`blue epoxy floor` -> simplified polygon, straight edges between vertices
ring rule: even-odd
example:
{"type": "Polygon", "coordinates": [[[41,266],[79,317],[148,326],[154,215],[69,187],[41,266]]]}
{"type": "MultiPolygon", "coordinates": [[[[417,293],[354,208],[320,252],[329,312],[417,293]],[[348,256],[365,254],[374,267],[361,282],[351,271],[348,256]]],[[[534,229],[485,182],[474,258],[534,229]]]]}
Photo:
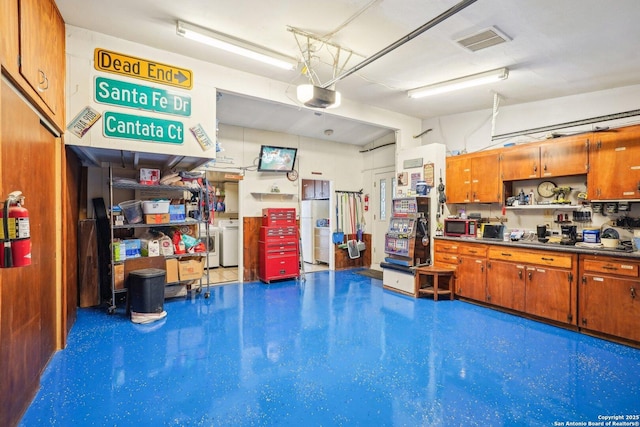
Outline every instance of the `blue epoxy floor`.
{"type": "Polygon", "coordinates": [[[68,348],[56,354],[42,377],[42,387],[22,420],[21,426],[357,426],[551,426],[569,422],[596,422],[603,416],[640,414],[640,350],[620,345],[458,301],[417,300],[381,289],[381,281],[356,274],[352,271],[308,273],[306,284],[289,281],[271,284],[251,283],[212,287],[209,300],[200,295],[165,303],[167,318],[153,325],[134,325],[122,312],[110,317],[104,310],[81,309],[69,337],[68,348]]]}

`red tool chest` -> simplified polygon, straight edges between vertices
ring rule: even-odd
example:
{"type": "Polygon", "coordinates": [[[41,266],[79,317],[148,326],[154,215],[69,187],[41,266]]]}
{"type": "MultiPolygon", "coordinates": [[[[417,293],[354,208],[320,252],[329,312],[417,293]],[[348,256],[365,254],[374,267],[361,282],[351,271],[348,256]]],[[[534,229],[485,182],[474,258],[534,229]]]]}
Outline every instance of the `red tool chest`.
{"type": "Polygon", "coordinates": [[[263,225],[260,229],[259,242],[259,277],[261,281],[268,283],[275,280],[299,277],[300,268],[299,241],[295,209],[263,209],[263,225]]]}

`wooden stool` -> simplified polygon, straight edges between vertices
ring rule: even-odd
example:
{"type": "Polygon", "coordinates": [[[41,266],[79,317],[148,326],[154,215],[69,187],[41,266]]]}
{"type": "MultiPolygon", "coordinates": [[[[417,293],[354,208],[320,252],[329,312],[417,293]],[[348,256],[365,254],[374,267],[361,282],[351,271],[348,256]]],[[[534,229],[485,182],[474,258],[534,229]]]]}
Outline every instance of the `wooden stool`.
{"type": "Polygon", "coordinates": [[[417,267],[415,274],[415,284],[414,297],[418,298],[423,295],[433,295],[434,301],[438,301],[438,295],[449,295],[450,300],[454,299],[453,279],[454,277],[455,269],[431,266],[426,266],[424,267],[417,267]],[[426,276],[427,287],[421,288],[422,285],[421,280],[422,276],[426,276]],[[444,284],[445,288],[441,288],[444,284]],[[443,279],[442,283],[439,281],[443,279]]]}

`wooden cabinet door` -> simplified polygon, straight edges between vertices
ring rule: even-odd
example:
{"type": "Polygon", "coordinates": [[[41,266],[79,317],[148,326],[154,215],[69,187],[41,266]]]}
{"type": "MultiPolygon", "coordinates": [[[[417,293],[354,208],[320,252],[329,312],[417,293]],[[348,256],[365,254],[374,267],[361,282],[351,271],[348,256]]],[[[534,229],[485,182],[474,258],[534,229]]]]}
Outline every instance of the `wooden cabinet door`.
{"type": "Polygon", "coordinates": [[[499,153],[495,150],[486,154],[477,155],[471,158],[471,180],[472,202],[477,203],[481,203],[502,202],[502,182],[500,179],[500,160],[499,153]]]}
{"type": "Polygon", "coordinates": [[[586,329],[636,341],[640,341],[640,329],[637,322],[640,317],[640,281],[624,278],[618,278],[610,276],[589,274],[584,274],[580,286],[580,297],[579,305],[580,319],[579,326],[586,329]]]}
{"type": "Polygon", "coordinates": [[[20,72],[55,115],[63,115],[65,74],[65,30],[64,23],[57,9],[53,0],[20,0],[19,4],[20,18],[20,51],[21,55],[20,72]]]}
{"type": "Polygon", "coordinates": [[[540,147],[540,178],[586,174],[588,171],[588,153],[589,139],[592,134],[581,135],[561,138],[544,143],[540,147]]]}
{"type": "Polygon", "coordinates": [[[510,262],[490,260],[487,265],[487,302],[499,306],[519,311],[524,311],[525,307],[525,265],[510,262]]]}
{"type": "Polygon", "coordinates": [[[589,159],[590,167],[587,176],[588,198],[594,200],[609,200],[632,199],[640,198],[640,125],[594,133],[593,141],[590,145],[589,159]]]}
{"type": "Polygon", "coordinates": [[[329,199],[329,181],[323,180],[316,180],[315,183],[315,198],[318,199],[329,199]]]}
{"type": "Polygon", "coordinates": [[[521,146],[505,149],[501,155],[502,163],[501,177],[503,181],[521,180],[539,178],[540,176],[540,148],[538,144],[533,144],[529,146],[521,146]]]}
{"type": "Polygon", "coordinates": [[[485,287],[486,281],[486,260],[481,258],[465,256],[459,256],[459,264],[456,273],[456,294],[460,296],[479,301],[486,301],[486,291],[485,287]]]}
{"type": "Polygon", "coordinates": [[[526,276],[526,283],[525,292],[526,296],[525,307],[525,312],[530,314],[559,322],[575,324],[577,323],[572,311],[571,297],[575,298],[571,291],[573,276],[570,271],[566,270],[547,267],[537,267],[528,265],[525,272],[526,276]]]}
{"type": "Polygon", "coordinates": [[[313,180],[309,180],[303,179],[302,182],[302,199],[305,200],[311,200],[315,199],[315,181],[313,180]]]}
{"type": "Polygon", "coordinates": [[[446,157],[446,194],[448,203],[467,203],[471,202],[471,159],[467,156],[446,157]]]}

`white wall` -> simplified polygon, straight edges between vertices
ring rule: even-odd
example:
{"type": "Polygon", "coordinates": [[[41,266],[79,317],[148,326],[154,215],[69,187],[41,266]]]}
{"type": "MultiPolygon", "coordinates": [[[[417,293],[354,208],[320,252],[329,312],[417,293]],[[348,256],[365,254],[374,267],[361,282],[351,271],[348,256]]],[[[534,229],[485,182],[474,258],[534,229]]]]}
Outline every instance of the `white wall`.
{"type": "MultiPolygon", "coordinates": [[[[521,131],[539,127],[586,119],[640,109],[640,85],[626,87],[572,96],[551,99],[530,103],[499,107],[495,120],[495,135],[521,131]]],[[[492,127],[493,113],[490,109],[423,120],[423,129],[434,129],[421,138],[424,143],[436,142],[444,143],[449,151],[472,152],[501,146],[507,142],[524,143],[546,139],[548,132],[540,133],[497,141],[492,141],[492,127]]],[[[598,126],[618,127],[640,122],[640,116],[603,122],[553,131],[561,133],[588,131],[598,126]]]]}

